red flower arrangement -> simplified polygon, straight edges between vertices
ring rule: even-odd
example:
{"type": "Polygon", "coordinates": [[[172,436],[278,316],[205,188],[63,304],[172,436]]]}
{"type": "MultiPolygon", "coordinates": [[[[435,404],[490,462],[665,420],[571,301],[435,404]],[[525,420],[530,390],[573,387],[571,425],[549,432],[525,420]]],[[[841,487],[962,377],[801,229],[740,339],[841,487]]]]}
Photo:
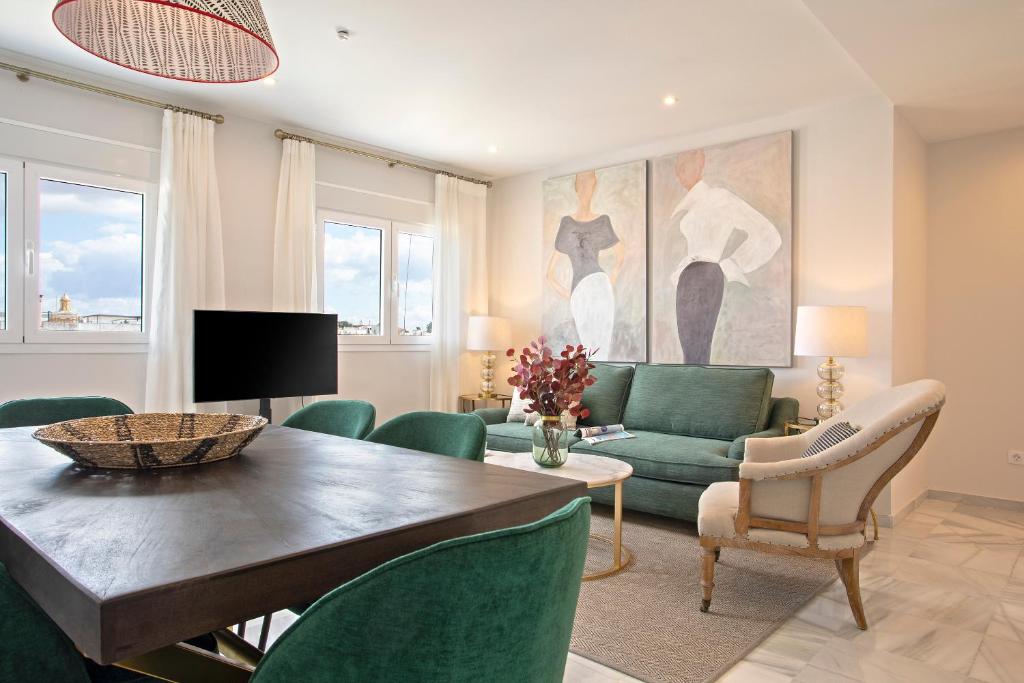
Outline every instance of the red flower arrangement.
{"type": "MultiPolygon", "coordinates": [[[[567,345],[557,357],[546,344],[546,338],[541,336],[521,352],[508,382],[519,391],[519,398],[531,401],[524,412],[535,412],[548,417],[560,416],[565,410],[575,417],[586,418],[590,411],[582,407],[581,400],[585,388],[594,384],[597,379],[589,374],[595,366],[589,361],[594,352],[586,350],[582,345],[575,346],[567,345]]],[[[507,357],[514,358],[517,352],[511,348],[507,350],[507,357]]]]}

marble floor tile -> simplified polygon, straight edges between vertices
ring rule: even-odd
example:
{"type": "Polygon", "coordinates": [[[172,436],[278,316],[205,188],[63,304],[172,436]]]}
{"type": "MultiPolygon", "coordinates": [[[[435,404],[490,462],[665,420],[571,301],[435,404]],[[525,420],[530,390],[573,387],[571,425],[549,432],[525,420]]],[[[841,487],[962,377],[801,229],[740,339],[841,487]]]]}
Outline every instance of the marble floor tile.
{"type": "Polygon", "coordinates": [[[981,646],[969,674],[971,678],[990,683],[1019,683],[1024,680],[1024,644],[986,636],[981,646]]]}
{"type": "Polygon", "coordinates": [[[872,552],[861,563],[862,586],[864,578],[878,575],[893,576],[912,583],[924,584],[943,589],[973,595],[980,595],[998,598],[1009,582],[1009,577],[984,571],[954,566],[945,565],[917,558],[872,552]]]}
{"type": "Polygon", "coordinates": [[[909,556],[951,566],[958,566],[1007,576],[1011,575],[1024,547],[1022,544],[1006,545],[1007,544],[987,545],[969,542],[959,543],[949,543],[927,537],[916,546],[909,556]]]}
{"type": "Polygon", "coordinates": [[[906,682],[911,683],[927,681],[931,683],[961,683],[966,677],[962,674],[935,668],[913,659],[863,646],[856,643],[836,638],[818,652],[809,666],[828,672],[841,675],[849,679],[866,683],[906,682]]]}
{"type": "Polygon", "coordinates": [[[790,620],[776,631],[745,657],[745,661],[751,662],[791,676],[797,675],[815,655],[819,649],[832,639],[833,635],[831,631],[804,621],[790,620]]]}
{"type": "Polygon", "coordinates": [[[852,637],[856,633],[860,632],[853,617],[848,603],[845,599],[841,602],[818,595],[797,612],[787,624],[795,620],[829,631],[834,635],[844,635],[852,637]]]}
{"type": "MultiPolygon", "coordinates": [[[[1007,601],[998,603],[986,631],[987,635],[1009,641],[1024,643],[1024,602],[1019,603],[1007,601]]],[[[1021,662],[1022,671],[1024,671],[1024,662],[1021,662]]]]}
{"type": "Polygon", "coordinates": [[[857,679],[847,677],[837,673],[816,667],[812,665],[808,665],[793,679],[794,683],[855,683],[857,679]]]}
{"type": "Polygon", "coordinates": [[[1002,600],[1007,601],[1019,602],[1024,603],[1024,579],[1017,579],[1011,577],[1008,581],[1000,596],[1002,600]]]}
{"type": "Polygon", "coordinates": [[[908,614],[892,613],[871,623],[869,629],[847,639],[863,648],[879,650],[921,662],[934,668],[956,673],[967,674],[983,639],[982,634],[941,624],[908,614]]]}
{"type": "Polygon", "coordinates": [[[570,652],[567,660],[563,683],[643,683],[639,680],[593,661],[570,652]]]}
{"type": "Polygon", "coordinates": [[[794,676],[780,672],[766,666],[745,660],[738,663],[726,672],[718,679],[719,683],[787,683],[793,680],[794,676]]]}
{"type": "Polygon", "coordinates": [[[966,594],[939,587],[907,581],[894,577],[878,577],[862,583],[863,602],[869,615],[885,612],[906,613],[945,625],[985,633],[1000,603],[997,598],[966,594]]]}

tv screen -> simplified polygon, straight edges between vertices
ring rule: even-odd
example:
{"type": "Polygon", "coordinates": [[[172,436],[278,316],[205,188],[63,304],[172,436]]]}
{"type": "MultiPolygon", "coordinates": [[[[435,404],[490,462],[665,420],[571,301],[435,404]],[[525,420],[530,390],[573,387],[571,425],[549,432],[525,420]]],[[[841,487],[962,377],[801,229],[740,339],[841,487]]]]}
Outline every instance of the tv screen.
{"type": "Polygon", "coordinates": [[[337,314],[194,310],[194,402],[207,402],[337,394],[338,373],[337,314]]]}

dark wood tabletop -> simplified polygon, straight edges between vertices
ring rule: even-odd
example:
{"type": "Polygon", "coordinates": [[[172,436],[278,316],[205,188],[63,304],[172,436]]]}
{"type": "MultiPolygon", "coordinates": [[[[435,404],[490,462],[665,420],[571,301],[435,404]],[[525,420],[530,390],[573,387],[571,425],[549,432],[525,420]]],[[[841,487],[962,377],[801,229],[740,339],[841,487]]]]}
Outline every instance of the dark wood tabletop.
{"type": "Polygon", "coordinates": [[[111,663],[314,598],[388,560],[438,541],[533,521],[588,493],[583,482],[281,427],[269,427],[238,458],[204,465],[144,472],[83,470],[31,437],[33,428],[0,429],[0,562],[85,654],[102,664],[111,663]]]}

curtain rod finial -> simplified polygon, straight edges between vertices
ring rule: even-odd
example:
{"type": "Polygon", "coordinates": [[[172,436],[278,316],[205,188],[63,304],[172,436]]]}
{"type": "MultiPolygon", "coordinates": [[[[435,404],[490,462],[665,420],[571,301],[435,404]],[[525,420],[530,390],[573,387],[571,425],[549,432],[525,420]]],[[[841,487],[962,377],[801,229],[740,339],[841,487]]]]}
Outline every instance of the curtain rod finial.
{"type": "Polygon", "coordinates": [[[275,137],[282,140],[287,139],[288,137],[287,133],[281,129],[276,129],[274,133],[275,137]]]}
{"type": "Polygon", "coordinates": [[[211,119],[217,124],[223,124],[225,120],[224,116],[220,114],[216,114],[211,117],[211,119]]]}

